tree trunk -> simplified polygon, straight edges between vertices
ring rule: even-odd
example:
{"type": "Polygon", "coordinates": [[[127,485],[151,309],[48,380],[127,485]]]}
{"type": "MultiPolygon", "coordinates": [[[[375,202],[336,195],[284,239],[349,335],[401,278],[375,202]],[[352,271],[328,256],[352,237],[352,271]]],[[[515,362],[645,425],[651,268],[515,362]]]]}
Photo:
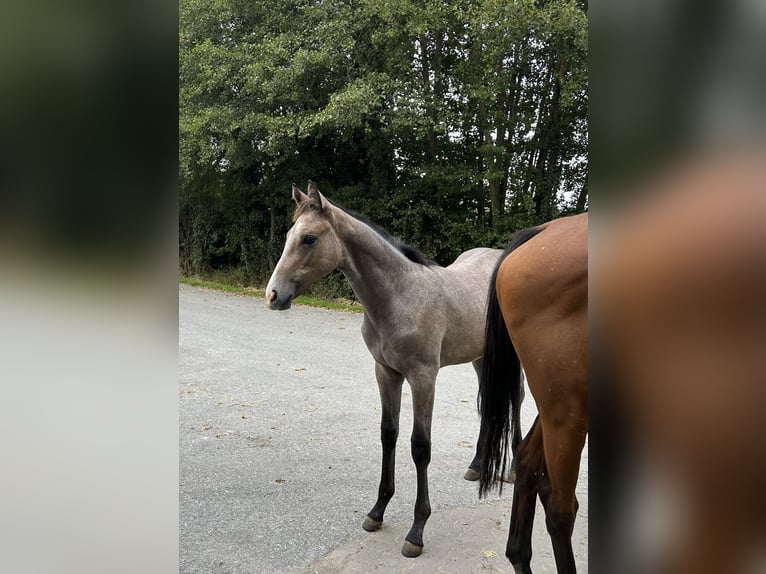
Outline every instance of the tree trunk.
{"type": "MultiPolygon", "coordinates": [[[[547,103],[547,113],[543,116],[543,108],[541,104],[541,117],[547,117],[540,129],[540,134],[538,146],[540,151],[535,169],[538,176],[538,185],[533,196],[535,205],[536,215],[540,222],[547,221],[555,215],[554,208],[561,168],[561,89],[558,77],[555,73],[551,73],[549,82],[550,90],[546,90],[546,94],[552,92],[547,103]]],[[[561,72],[562,65],[558,65],[561,72]]]]}
{"type": "Polygon", "coordinates": [[[499,227],[500,223],[504,214],[505,195],[504,188],[501,181],[497,179],[489,179],[490,200],[492,220],[492,226],[496,231],[499,227]]]}
{"type": "Polygon", "coordinates": [[[576,212],[581,213],[585,211],[585,207],[588,195],[588,181],[587,176],[577,196],[576,205],[576,212]]]}
{"type": "Polygon", "coordinates": [[[428,160],[433,161],[437,153],[437,141],[434,127],[436,123],[434,107],[434,99],[430,76],[431,70],[431,66],[428,51],[428,37],[426,33],[420,35],[419,40],[421,51],[421,73],[422,91],[425,109],[425,115],[431,122],[427,130],[426,137],[429,155],[428,160]]]}

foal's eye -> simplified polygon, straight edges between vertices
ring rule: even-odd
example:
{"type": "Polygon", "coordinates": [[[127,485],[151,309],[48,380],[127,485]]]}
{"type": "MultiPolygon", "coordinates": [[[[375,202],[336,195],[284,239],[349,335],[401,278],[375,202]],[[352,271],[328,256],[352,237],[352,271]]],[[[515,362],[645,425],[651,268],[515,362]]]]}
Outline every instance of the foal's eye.
{"type": "Polygon", "coordinates": [[[308,234],[310,235],[305,235],[303,238],[302,243],[308,245],[314,244],[317,238],[316,236],[312,235],[308,234]]]}

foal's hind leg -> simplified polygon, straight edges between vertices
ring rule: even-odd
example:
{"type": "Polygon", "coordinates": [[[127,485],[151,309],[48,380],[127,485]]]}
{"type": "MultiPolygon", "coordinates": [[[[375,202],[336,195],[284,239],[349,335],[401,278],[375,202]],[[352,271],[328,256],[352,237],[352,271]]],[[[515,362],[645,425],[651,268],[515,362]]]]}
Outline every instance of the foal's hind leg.
{"type": "Polygon", "coordinates": [[[513,566],[516,574],[531,574],[530,564],[532,555],[532,534],[540,474],[545,470],[541,427],[539,423],[539,418],[536,418],[529,432],[523,441],[519,444],[516,455],[517,464],[509,532],[506,550],[506,556],[513,566]]]}
{"type": "MultiPolygon", "coordinates": [[[[470,481],[477,481],[480,477],[481,466],[484,458],[484,453],[481,447],[482,442],[477,440],[475,455],[473,460],[470,464],[469,467],[464,475],[464,479],[470,481]]],[[[484,359],[480,358],[472,362],[472,364],[480,382],[484,359]]]]}
{"type": "Polygon", "coordinates": [[[379,363],[376,363],[376,378],[378,383],[382,410],[380,429],[381,430],[382,460],[381,476],[377,500],[373,508],[366,517],[363,523],[363,528],[368,531],[376,531],[381,527],[385,510],[395,491],[395,453],[399,427],[399,420],[403,375],[379,363]]]}

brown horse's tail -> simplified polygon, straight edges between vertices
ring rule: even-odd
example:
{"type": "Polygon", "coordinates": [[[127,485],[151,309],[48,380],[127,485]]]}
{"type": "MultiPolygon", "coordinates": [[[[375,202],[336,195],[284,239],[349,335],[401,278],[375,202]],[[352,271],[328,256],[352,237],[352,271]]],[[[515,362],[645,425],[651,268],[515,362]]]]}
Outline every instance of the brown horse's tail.
{"type": "Polygon", "coordinates": [[[497,297],[496,281],[499,268],[509,253],[542,231],[543,227],[534,227],[515,232],[502,256],[498,260],[490,281],[486,323],[483,367],[480,379],[478,407],[481,418],[478,451],[483,453],[479,492],[480,497],[484,497],[490,489],[499,483],[499,489],[502,493],[502,479],[507,467],[509,438],[513,453],[521,440],[520,417],[520,407],[523,396],[521,364],[507,329],[497,297]]]}

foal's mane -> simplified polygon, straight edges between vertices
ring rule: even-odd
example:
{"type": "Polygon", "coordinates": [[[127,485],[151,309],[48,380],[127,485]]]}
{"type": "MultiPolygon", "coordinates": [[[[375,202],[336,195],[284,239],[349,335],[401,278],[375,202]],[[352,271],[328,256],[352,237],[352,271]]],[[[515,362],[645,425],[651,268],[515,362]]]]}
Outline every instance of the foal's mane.
{"type": "MultiPolygon", "coordinates": [[[[434,266],[440,266],[435,262],[428,258],[420,251],[416,248],[403,242],[389,233],[388,231],[374,223],[364,216],[349,210],[334,201],[324,198],[328,202],[353,218],[368,226],[412,262],[429,267],[434,266]]],[[[297,207],[293,215],[293,222],[306,211],[320,208],[315,199],[311,198],[311,200],[300,203],[297,207]]]]}

